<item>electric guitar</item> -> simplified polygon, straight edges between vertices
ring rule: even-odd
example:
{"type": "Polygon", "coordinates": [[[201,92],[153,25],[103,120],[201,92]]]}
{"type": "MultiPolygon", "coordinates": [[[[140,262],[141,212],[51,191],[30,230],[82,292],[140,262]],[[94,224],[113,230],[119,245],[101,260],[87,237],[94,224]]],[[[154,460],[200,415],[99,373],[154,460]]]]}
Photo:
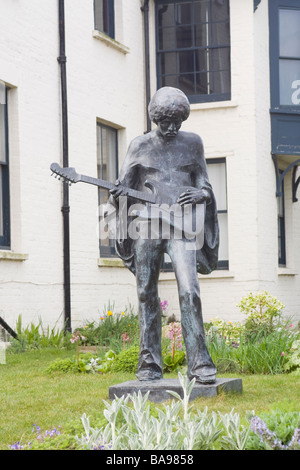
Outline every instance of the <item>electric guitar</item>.
{"type": "MultiPolygon", "coordinates": [[[[163,183],[150,179],[145,182],[145,187],[151,190],[146,192],[136,190],[122,186],[123,189],[122,196],[128,196],[146,204],[146,206],[140,206],[132,210],[129,215],[139,216],[139,220],[160,219],[170,224],[178,230],[183,230],[186,236],[196,235],[203,232],[206,202],[197,205],[188,204],[184,206],[180,206],[177,202],[178,197],[184,192],[195,188],[184,186],[171,187],[163,183]]],[[[75,168],[71,167],[62,167],[57,163],[52,163],[50,167],[52,174],[58,175],[60,179],[71,184],[73,183],[82,182],[94,185],[109,190],[113,189],[117,187],[114,183],[101,179],[83,175],[76,172],[75,168]]]]}

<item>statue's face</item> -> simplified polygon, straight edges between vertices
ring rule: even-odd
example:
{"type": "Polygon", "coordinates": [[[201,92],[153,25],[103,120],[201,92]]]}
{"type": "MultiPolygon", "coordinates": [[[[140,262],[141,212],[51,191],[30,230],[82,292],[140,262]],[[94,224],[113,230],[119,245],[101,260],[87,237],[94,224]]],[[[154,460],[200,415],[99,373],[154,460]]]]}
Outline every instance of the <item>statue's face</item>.
{"type": "Polygon", "coordinates": [[[182,120],[177,117],[165,117],[157,123],[158,131],[164,138],[172,138],[176,137],[181,126],[182,122],[182,120]]]}

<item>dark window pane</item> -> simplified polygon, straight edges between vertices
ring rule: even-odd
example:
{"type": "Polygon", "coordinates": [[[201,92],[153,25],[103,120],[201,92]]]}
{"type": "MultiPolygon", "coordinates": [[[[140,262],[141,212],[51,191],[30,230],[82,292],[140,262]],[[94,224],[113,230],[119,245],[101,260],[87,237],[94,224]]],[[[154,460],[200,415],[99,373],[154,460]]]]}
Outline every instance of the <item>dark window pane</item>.
{"type": "Polygon", "coordinates": [[[211,26],[211,40],[212,44],[210,45],[229,45],[230,41],[230,37],[229,24],[228,22],[224,23],[213,23],[211,26]]]}
{"type": "Polygon", "coordinates": [[[198,72],[207,71],[209,68],[209,49],[205,49],[199,49],[196,53],[196,69],[194,69],[198,72]]]}
{"type": "Polygon", "coordinates": [[[175,26],[174,8],[174,4],[171,4],[167,5],[162,5],[158,7],[158,26],[161,27],[175,26]]]}
{"type": "Polygon", "coordinates": [[[230,49],[228,48],[219,48],[215,49],[211,49],[209,54],[210,58],[210,70],[212,70],[216,71],[221,70],[228,69],[230,61],[230,49]]]}
{"type": "Polygon", "coordinates": [[[280,56],[293,57],[300,57],[300,10],[280,9],[279,12],[279,30],[280,52],[280,56]]]}
{"type": "Polygon", "coordinates": [[[187,95],[191,95],[195,94],[195,87],[194,78],[194,74],[181,74],[179,77],[178,81],[178,85],[181,90],[187,95]]]}
{"type": "Polygon", "coordinates": [[[194,72],[195,67],[194,64],[194,52],[192,51],[183,51],[185,52],[180,52],[178,53],[179,61],[179,69],[180,73],[183,73],[194,72]]]}
{"type": "Polygon", "coordinates": [[[163,76],[162,75],[161,80],[160,87],[167,86],[178,88],[178,75],[176,74],[177,75],[173,75],[163,76]]]}
{"type": "Polygon", "coordinates": [[[114,0],[94,0],[94,15],[95,29],[96,29],[114,38],[114,0]]]}
{"type": "Polygon", "coordinates": [[[209,0],[205,1],[206,0],[202,1],[198,1],[194,2],[194,15],[195,23],[209,22],[210,8],[210,2],[209,0]]]}
{"type": "Polygon", "coordinates": [[[192,26],[183,26],[181,27],[177,27],[176,30],[176,48],[180,49],[183,48],[187,48],[192,47],[193,43],[192,42],[192,26]]]}
{"type": "Polygon", "coordinates": [[[196,76],[196,94],[208,94],[209,82],[209,75],[206,71],[205,73],[197,73],[196,76]]]}
{"type": "Polygon", "coordinates": [[[159,29],[158,35],[160,36],[158,38],[159,42],[159,50],[170,50],[174,49],[175,39],[175,29],[173,28],[165,28],[163,29],[159,29]]]}
{"type": "MultiPolygon", "coordinates": [[[[117,130],[102,124],[98,124],[97,129],[97,155],[98,177],[112,182],[116,180],[118,171],[117,164],[118,160],[117,141],[117,130]]],[[[106,229],[100,231],[100,238],[99,242],[100,250],[100,256],[104,257],[109,256],[115,256],[114,240],[110,238],[109,233],[106,229]]],[[[105,204],[107,203],[109,196],[108,190],[99,188],[98,192],[99,208],[99,222],[102,222],[105,210],[105,204]]]]}
{"type": "Polygon", "coordinates": [[[195,46],[197,47],[201,47],[208,46],[210,41],[209,36],[209,27],[208,23],[204,23],[199,25],[195,25],[194,29],[195,39],[195,46]]]}
{"type": "Polygon", "coordinates": [[[159,56],[159,61],[160,73],[164,75],[167,74],[175,74],[177,73],[176,60],[177,53],[175,52],[170,52],[166,53],[161,53],[159,56]]]}
{"type": "Polygon", "coordinates": [[[223,71],[219,72],[211,72],[210,75],[210,94],[214,93],[215,94],[222,94],[229,93],[230,91],[230,71],[223,71]]]}
{"type": "Polygon", "coordinates": [[[229,18],[229,2],[226,0],[213,0],[212,3],[212,21],[221,21],[228,20],[229,18]]]}
{"type": "Polygon", "coordinates": [[[175,15],[176,23],[179,24],[191,24],[192,20],[192,4],[191,2],[189,3],[180,3],[175,5],[175,15]]]}
{"type": "Polygon", "coordinates": [[[300,105],[300,60],[281,59],[279,62],[279,75],[280,97],[280,105],[300,105]]]}
{"type": "Polygon", "coordinates": [[[9,193],[9,178],[7,138],[7,121],[6,88],[4,84],[0,81],[0,247],[6,249],[10,248],[10,216],[9,193]]]}
{"type": "Polygon", "coordinates": [[[5,110],[5,105],[0,103],[0,165],[1,163],[5,163],[7,162],[6,153],[6,126],[5,119],[6,121],[5,110]]]}
{"type": "Polygon", "coordinates": [[[3,195],[2,178],[3,178],[2,173],[2,168],[0,165],[0,237],[3,237],[3,201],[3,195]]]}

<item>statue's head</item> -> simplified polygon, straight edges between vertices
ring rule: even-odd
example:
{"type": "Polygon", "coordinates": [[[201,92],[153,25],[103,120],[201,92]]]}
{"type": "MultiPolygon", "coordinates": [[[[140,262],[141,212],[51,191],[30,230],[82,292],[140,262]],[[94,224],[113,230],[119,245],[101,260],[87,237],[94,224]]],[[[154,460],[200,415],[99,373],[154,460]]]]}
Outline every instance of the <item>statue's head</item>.
{"type": "Polygon", "coordinates": [[[151,120],[156,124],[165,119],[168,118],[176,119],[178,121],[184,121],[188,118],[190,111],[190,105],[188,99],[184,93],[180,90],[176,88],[170,87],[163,87],[158,90],[154,95],[151,100],[148,107],[149,116],[151,120]]]}

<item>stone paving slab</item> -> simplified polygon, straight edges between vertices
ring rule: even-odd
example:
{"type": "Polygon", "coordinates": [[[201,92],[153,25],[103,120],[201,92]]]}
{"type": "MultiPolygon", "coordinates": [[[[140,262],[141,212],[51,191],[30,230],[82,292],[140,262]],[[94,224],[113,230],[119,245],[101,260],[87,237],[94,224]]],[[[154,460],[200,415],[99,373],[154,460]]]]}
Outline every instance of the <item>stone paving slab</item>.
{"type": "MultiPolygon", "coordinates": [[[[159,403],[174,398],[168,391],[169,390],[177,392],[182,398],[183,392],[179,380],[174,378],[175,379],[165,379],[149,381],[144,381],[134,380],[121,383],[109,387],[109,399],[113,399],[125,395],[141,392],[143,395],[149,391],[149,400],[155,403],[159,403]]],[[[196,382],[190,396],[190,401],[200,397],[216,397],[221,391],[230,392],[242,393],[242,379],[232,378],[217,378],[215,383],[211,384],[201,384],[196,382]]]]}

